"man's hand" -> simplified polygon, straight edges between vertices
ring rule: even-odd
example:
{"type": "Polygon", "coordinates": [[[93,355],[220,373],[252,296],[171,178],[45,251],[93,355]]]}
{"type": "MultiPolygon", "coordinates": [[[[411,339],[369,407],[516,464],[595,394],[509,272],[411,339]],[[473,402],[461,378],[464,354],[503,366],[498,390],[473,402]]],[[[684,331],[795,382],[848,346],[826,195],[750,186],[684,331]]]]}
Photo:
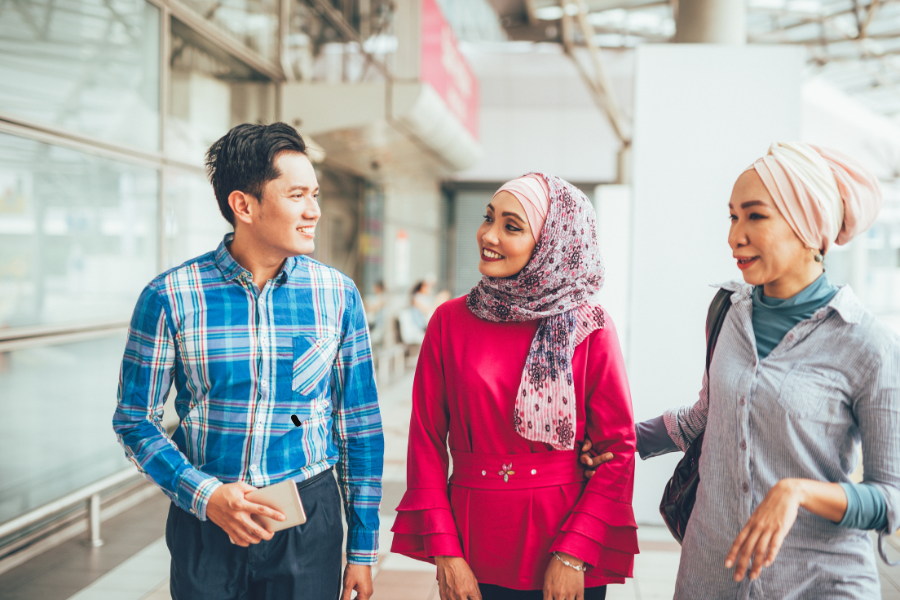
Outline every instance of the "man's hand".
{"type": "Polygon", "coordinates": [[[478,584],[473,572],[463,557],[435,556],[439,585],[440,600],[482,600],[478,584]]]}
{"type": "MultiPolygon", "coordinates": [[[[566,565],[554,557],[552,557],[545,573],[543,592],[543,600],[584,600],[584,573],[566,565]]],[[[582,566],[584,562],[565,553],[559,553],[560,557],[577,566],[582,566]]]]}
{"type": "Polygon", "coordinates": [[[341,600],[351,600],[351,595],[353,591],[357,592],[356,600],[369,600],[373,593],[373,585],[371,569],[370,565],[361,565],[348,563],[345,568],[343,579],[343,591],[341,596],[341,600]]]}
{"type": "Polygon", "coordinates": [[[246,494],[257,489],[252,486],[242,482],[221,485],[213,493],[208,502],[206,511],[207,517],[224,530],[235,544],[244,547],[258,543],[262,540],[270,540],[274,534],[251,519],[251,514],[257,514],[281,521],[285,519],[284,515],[268,507],[245,500],[246,494]]]}
{"type": "Polygon", "coordinates": [[[592,444],[590,440],[586,438],[582,448],[582,453],[580,456],[580,462],[588,468],[584,471],[585,478],[591,478],[596,471],[596,468],[605,463],[610,461],[614,458],[614,454],[610,452],[605,453],[597,457],[592,457],[590,453],[592,446],[592,444]]]}

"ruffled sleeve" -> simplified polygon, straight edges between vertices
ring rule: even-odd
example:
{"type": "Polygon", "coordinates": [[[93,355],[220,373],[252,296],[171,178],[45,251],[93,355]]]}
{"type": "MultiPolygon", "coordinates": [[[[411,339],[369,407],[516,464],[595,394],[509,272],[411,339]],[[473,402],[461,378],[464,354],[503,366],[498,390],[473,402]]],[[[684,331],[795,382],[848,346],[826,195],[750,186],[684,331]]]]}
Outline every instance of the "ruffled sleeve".
{"type": "Polygon", "coordinates": [[[612,451],[614,458],[598,468],[575,507],[561,528],[561,533],[553,543],[551,550],[567,553],[584,561],[590,567],[588,575],[620,582],[633,574],[634,555],[638,553],[637,530],[632,507],[635,454],[635,431],[630,393],[621,352],[614,325],[607,315],[605,328],[589,336],[588,360],[585,387],[586,435],[592,442],[595,455],[612,451]]]}
{"type": "Polygon", "coordinates": [[[408,447],[408,459],[407,474],[407,490],[397,509],[398,513],[392,530],[394,534],[391,552],[434,563],[434,556],[464,556],[448,495],[448,477],[449,459],[446,444],[449,420],[441,356],[441,319],[443,311],[438,309],[428,326],[419,356],[413,389],[413,402],[408,447]]]}

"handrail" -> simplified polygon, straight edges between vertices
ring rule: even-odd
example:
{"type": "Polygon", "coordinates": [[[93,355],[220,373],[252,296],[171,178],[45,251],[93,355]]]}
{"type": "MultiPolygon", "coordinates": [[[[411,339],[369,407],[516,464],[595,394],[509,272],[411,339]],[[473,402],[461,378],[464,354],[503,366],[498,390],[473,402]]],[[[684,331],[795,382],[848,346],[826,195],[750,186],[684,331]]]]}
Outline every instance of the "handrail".
{"type": "MultiPolygon", "coordinates": [[[[133,467],[129,467],[48,503],[0,525],[0,539],[54,515],[80,502],[88,501],[97,495],[97,499],[92,504],[98,502],[100,493],[108,489],[122,484],[134,478],[139,477],[139,473],[133,467]]],[[[96,526],[99,540],[99,519],[96,526]]]]}
{"type": "Polygon", "coordinates": [[[14,341],[44,337],[56,337],[66,335],[104,330],[127,328],[130,321],[123,319],[88,322],[37,325],[28,327],[19,327],[0,330],[0,342],[14,341]]]}

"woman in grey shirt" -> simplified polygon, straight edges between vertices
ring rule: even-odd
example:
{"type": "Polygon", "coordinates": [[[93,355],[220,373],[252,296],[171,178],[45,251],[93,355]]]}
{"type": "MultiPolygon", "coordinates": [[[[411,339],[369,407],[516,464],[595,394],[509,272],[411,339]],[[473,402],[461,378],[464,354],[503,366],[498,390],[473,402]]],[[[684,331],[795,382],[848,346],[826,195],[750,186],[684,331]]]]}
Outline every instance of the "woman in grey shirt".
{"type": "Polygon", "coordinates": [[[856,599],[881,597],[873,550],[864,529],[879,529],[883,537],[900,527],[900,338],[868,313],[849,287],[835,288],[824,275],[823,258],[832,243],[843,244],[872,225],[882,201],[876,180],[859,165],[836,153],[804,144],[776,144],[736,181],[729,205],[732,224],[728,240],[745,282],[721,286],[732,291],[731,303],[697,402],[638,425],[637,447],[643,458],[686,448],[705,430],[696,502],[684,538],[675,598],[694,600],[710,598],[856,599]],[[857,465],[860,442],[864,461],[864,484],[853,485],[848,478],[857,465]]]}

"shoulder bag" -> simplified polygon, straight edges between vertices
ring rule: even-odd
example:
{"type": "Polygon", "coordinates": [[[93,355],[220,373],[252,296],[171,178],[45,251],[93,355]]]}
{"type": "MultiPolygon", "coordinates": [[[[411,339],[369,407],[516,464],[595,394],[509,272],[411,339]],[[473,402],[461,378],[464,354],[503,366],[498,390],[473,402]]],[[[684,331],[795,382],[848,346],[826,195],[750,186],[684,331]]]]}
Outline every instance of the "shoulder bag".
{"type": "MultiPolygon", "coordinates": [[[[687,449],[684,456],[676,467],[673,475],[666,486],[660,506],[660,512],[670,532],[681,545],[694,505],[699,481],[699,463],[705,431],[699,435],[687,449]]],[[[707,346],[706,361],[707,379],[709,379],[709,368],[720,331],[731,303],[731,291],[720,289],[709,306],[706,324],[707,346]]]]}

